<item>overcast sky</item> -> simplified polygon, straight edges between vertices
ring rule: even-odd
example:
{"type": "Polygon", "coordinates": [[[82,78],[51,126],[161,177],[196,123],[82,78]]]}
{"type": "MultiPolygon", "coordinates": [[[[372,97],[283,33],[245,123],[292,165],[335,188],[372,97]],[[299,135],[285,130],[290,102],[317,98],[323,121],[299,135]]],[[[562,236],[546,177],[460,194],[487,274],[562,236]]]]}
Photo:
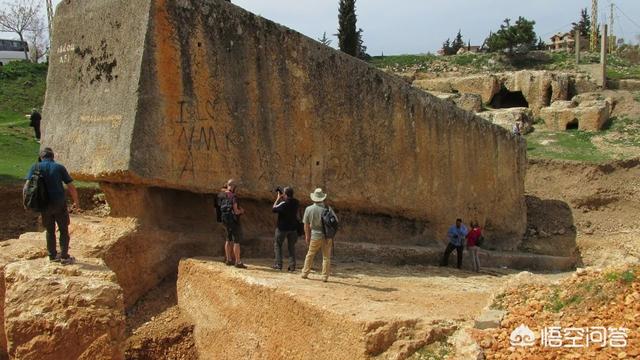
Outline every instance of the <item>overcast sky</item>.
{"type": "MultiPolygon", "coordinates": [[[[556,32],[569,30],[571,23],[579,18],[580,8],[591,7],[591,0],[357,0],[358,27],[363,28],[365,44],[371,55],[409,54],[435,52],[448,37],[452,39],[460,28],[465,40],[470,39],[473,45],[480,45],[491,29],[495,31],[506,17],[516,20],[519,15],[536,21],[535,32],[548,42],[548,38],[556,32]]],[[[332,35],[336,33],[338,0],[232,0],[233,3],[252,12],[296,30],[310,37],[317,39],[325,32],[332,37],[334,47],[337,41],[332,35]]],[[[640,34],[640,0],[619,0],[614,2],[622,11],[616,9],[614,30],[617,36],[638,43],[636,36],[640,34]]],[[[609,14],[610,0],[600,0],[599,18],[609,14]]],[[[61,0],[54,0],[55,5],[61,0]]]]}

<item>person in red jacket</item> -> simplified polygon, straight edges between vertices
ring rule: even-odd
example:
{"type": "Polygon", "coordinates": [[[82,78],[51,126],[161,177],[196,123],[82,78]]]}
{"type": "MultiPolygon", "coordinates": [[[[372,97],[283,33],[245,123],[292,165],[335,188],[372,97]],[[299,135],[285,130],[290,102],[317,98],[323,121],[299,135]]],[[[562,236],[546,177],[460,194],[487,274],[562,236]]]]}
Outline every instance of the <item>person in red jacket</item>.
{"type": "Polygon", "coordinates": [[[477,222],[471,224],[471,228],[473,228],[469,232],[466,237],[467,241],[467,246],[468,250],[471,255],[473,268],[475,272],[480,272],[480,265],[478,253],[479,248],[478,245],[478,241],[482,235],[482,231],[477,222]]]}

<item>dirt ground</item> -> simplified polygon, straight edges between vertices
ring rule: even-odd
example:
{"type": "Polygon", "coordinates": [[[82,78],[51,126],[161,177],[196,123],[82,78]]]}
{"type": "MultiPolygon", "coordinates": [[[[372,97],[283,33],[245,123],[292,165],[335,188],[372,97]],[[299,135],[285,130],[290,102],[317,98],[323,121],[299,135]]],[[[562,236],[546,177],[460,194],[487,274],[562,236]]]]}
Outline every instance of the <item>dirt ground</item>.
{"type": "Polygon", "coordinates": [[[150,292],[135,305],[127,311],[127,330],[129,337],[126,345],[125,358],[129,360],[149,360],[156,359],[179,360],[197,360],[198,358],[193,338],[193,326],[182,315],[177,305],[176,290],[176,277],[171,277],[166,279],[155,289],[150,292]]]}
{"type": "Polygon", "coordinates": [[[542,160],[529,161],[525,187],[528,196],[529,226],[528,236],[523,245],[537,252],[553,254],[557,251],[568,251],[575,243],[577,254],[585,266],[602,266],[638,262],[640,258],[640,187],[640,158],[599,165],[585,164],[573,162],[542,160]]]}

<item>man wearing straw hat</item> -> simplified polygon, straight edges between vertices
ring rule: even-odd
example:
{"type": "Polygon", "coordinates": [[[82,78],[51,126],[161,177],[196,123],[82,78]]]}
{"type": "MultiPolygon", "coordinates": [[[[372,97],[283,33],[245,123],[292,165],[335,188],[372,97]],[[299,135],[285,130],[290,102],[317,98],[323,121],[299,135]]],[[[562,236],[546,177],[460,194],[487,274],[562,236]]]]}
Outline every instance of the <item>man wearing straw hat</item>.
{"type": "Polygon", "coordinates": [[[327,239],[324,235],[322,220],[322,214],[326,207],[324,200],[328,197],[321,188],[317,188],[314,192],[310,194],[310,198],[314,203],[305,209],[303,219],[305,234],[305,241],[308,246],[308,252],[306,256],[302,273],[302,278],[307,279],[313,265],[314,258],[318,251],[321,250],[323,257],[322,274],[324,283],[328,281],[330,271],[331,253],[333,239],[327,239]]]}

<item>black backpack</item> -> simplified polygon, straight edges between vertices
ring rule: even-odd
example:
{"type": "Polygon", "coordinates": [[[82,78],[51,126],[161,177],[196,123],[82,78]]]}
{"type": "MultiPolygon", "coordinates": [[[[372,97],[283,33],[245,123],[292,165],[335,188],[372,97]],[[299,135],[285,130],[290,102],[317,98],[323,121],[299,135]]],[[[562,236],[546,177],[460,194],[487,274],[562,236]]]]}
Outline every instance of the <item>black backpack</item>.
{"type": "Polygon", "coordinates": [[[323,211],[321,215],[322,224],[324,237],[327,239],[334,239],[337,232],[339,228],[339,223],[334,211],[328,205],[323,211]]]}
{"type": "Polygon", "coordinates": [[[27,208],[37,212],[42,212],[46,210],[49,200],[48,192],[46,186],[43,173],[40,169],[40,164],[36,164],[35,168],[31,176],[28,180],[23,195],[23,205],[27,208]]]}
{"type": "Polygon", "coordinates": [[[224,192],[219,199],[219,205],[221,222],[226,225],[231,225],[237,223],[237,217],[233,211],[233,198],[231,198],[224,192]]]}

